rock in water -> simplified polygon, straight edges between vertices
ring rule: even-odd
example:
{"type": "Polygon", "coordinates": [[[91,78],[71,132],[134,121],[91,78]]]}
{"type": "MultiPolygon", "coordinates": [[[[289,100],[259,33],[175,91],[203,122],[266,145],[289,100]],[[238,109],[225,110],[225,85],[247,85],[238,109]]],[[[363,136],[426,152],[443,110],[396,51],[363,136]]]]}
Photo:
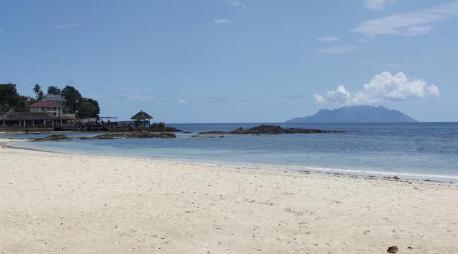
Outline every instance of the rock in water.
{"type": "Polygon", "coordinates": [[[107,133],[91,137],[82,137],[79,139],[120,139],[125,138],[123,139],[134,138],[174,138],[177,136],[173,133],[165,132],[118,132],[116,133],[107,133]]]}
{"type": "Polygon", "coordinates": [[[387,253],[397,253],[399,250],[397,246],[390,246],[389,248],[388,246],[387,253]]]}
{"type": "Polygon", "coordinates": [[[342,132],[340,131],[329,130],[313,129],[289,128],[283,128],[277,125],[260,125],[255,127],[247,129],[241,128],[236,129],[232,131],[218,131],[202,132],[198,134],[205,134],[222,135],[227,134],[248,135],[274,134],[300,134],[323,133],[331,133],[342,132]]]}
{"type": "Polygon", "coordinates": [[[57,141],[70,140],[71,138],[63,134],[53,134],[43,138],[38,138],[31,140],[36,142],[43,141],[57,141]]]}

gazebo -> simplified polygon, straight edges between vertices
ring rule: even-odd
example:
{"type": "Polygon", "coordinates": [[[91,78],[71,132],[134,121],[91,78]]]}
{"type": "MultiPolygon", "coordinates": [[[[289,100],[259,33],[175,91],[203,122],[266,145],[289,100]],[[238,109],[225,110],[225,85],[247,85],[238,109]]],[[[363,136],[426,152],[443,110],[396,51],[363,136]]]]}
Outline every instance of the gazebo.
{"type": "Polygon", "coordinates": [[[141,110],[142,111],[140,111],[131,117],[131,120],[135,121],[136,126],[137,125],[148,126],[150,125],[150,120],[154,118],[153,117],[147,113],[141,110]]]}

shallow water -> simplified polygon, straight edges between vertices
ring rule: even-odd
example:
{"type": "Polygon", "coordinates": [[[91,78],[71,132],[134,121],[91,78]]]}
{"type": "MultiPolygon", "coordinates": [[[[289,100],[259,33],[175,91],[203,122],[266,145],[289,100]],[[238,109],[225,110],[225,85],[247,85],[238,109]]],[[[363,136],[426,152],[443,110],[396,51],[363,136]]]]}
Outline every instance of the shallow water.
{"type": "MultiPolygon", "coordinates": [[[[218,136],[212,138],[206,137],[193,137],[196,132],[215,130],[230,130],[240,127],[251,127],[258,124],[174,124],[173,126],[194,134],[179,134],[176,139],[131,139],[109,140],[77,140],[66,142],[39,142],[34,143],[26,142],[17,143],[16,146],[52,151],[71,152],[86,154],[114,155],[153,158],[168,158],[201,161],[218,161],[238,163],[254,163],[303,166],[340,170],[377,171],[409,174],[458,176],[458,123],[410,123],[403,124],[282,124],[283,127],[317,128],[346,131],[342,133],[271,135],[252,136],[248,135],[226,135],[223,139],[218,136]]],[[[31,135],[12,135],[16,138],[29,138],[43,135],[29,134],[31,135]]],[[[73,136],[90,135],[86,133],[74,133],[73,136]]]]}

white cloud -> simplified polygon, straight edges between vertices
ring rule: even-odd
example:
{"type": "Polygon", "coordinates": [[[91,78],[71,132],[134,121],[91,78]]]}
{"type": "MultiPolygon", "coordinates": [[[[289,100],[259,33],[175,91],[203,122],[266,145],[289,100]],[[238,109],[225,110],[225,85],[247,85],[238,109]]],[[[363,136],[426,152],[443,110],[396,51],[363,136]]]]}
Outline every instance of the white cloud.
{"type": "Polygon", "coordinates": [[[229,19],[224,19],[224,18],[222,19],[215,19],[214,18],[213,23],[219,25],[224,25],[231,24],[231,21],[227,20],[229,19]]]}
{"type": "Polygon", "coordinates": [[[316,41],[321,42],[333,42],[340,41],[340,38],[332,36],[323,36],[325,37],[320,37],[316,38],[316,41]]]}
{"type": "Polygon", "coordinates": [[[236,0],[227,0],[223,2],[224,4],[235,7],[240,8],[246,8],[246,6],[242,1],[236,0]]]}
{"type": "Polygon", "coordinates": [[[176,102],[179,104],[185,104],[189,101],[182,99],[180,99],[176,102]]]}
{"type": "Polygon", "coordinates": [[[318,94],[315,94],[314,97],[317,104],[322,104],[326,103],[326,99],[322,96],[318,94]]]}
{"type": "Polygon", "coordinates": [[[439,88],[435,85],[430,85],[420,79],[412,79],[407,77],[404,73],[400,72],[394,75],[389,72],[384,72],[377,75],[365,85],[363,87],[360,91],[353,93],[347,90],[343,85],[339,85],[336,90],[329,91],[324,95],[315,94],[315,100],[317,104],[328,104],[340,106],[363,105],[381,105],[387,102],[402,101],[415,98],[421,98],[429,96],[440,96],[439,88]]]}
{"type": "Polygon", "coordinates": [[[61,24],[56,26],[56,29],[71,29],[79,27],[79,24],[77,23],[69,23],[65,24],[61,24]]]}
{"type": "Polygon", "coordinates": [[[394,35],[415,36],[429,33],[433,29],[432,24],[442,21],[454,15],[458,15],[458,1],[453,2],[414,12],[393,15],[377,19],[369,20],[362,23],[350,31],[360,33],[368,36],[389,35],[394,35]]]}
{"type": "Polygon", "coordinates": [[[332,47],[322,48],[318,49],[317,52],[327,54],[333,54],[337,55],[342,54],[346,54],[354,51],[357,50],[357,47],[353,46],[335,46],[337,47],[332,47]]]}
{"type": "Polygon", "coordinates": [[[388,4],[396,2],[393,0],[365,0],[366,7],[372,10],[381,10],[388,4]]]}

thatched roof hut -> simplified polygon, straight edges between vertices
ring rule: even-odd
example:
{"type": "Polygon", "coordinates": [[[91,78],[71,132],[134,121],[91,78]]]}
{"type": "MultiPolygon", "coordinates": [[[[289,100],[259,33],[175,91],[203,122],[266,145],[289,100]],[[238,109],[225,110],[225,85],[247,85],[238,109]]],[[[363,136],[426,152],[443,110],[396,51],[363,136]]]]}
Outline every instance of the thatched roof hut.
{"type": "Polygon", "coordinates": [[[148,121],[148,123],[150,119],[153,119],[153,117],[147,113],[143,111],[139,111],[139,112],[132,116],[131,119],[135,121],[143,122],[144,121],[148,121]]]}

